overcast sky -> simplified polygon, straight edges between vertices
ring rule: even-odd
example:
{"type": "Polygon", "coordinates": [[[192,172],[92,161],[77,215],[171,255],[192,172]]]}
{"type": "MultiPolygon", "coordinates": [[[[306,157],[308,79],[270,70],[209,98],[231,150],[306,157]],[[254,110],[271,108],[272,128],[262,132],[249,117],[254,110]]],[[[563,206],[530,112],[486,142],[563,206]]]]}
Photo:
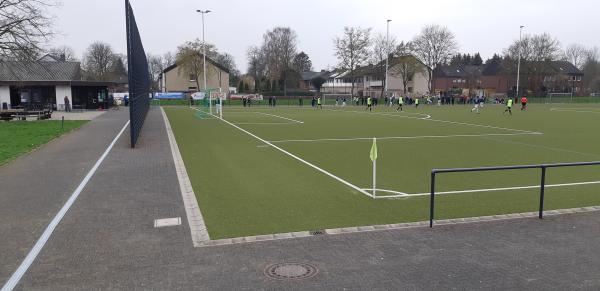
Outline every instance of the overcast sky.
{"type": "MultiPolygon", "coordinates": [[[[519,25],[525,25],[525,33],[534,34],[547,32],[558,38],[563,46],[573,43],[600,47],[600,0],[493,0],[413,1],[357,0],[300,0],[296,1],[272,0],[131,0],[146,52],[158,54],[176,50],[177,46],[186,41],[202,37],[201,18],[195,9],[208,9],[212,11],[206,18],[206,40],[216,45],[219,50],[233,55],[238,67],[242,72],[246,72],[246,50],[250,45],[260,45],[264,31],[276,26],[289,26],[298,34],[298,50],[306,52],[312,60],[314,69],[319,70],[336,64],[332,39],[342,33],[344,26],[371,27],[375,33],[385,33],[387,19],[391,19],[390,34],[401,40],[411,40],[425,24],[439,24],[447,27],[455,33],[461,52],[468,53],[480,52],[484,59],[502,50],[518,37],[519,25]]],[[[124,0],[62,0],[62,7],[50,11],[56,17],[55,28],[59,33],[52,41],[51,45],[66,45],[72,47],[80,58],[88,45],[97,40],[110,43],[117,52],[125,53],[124,0]]]]}

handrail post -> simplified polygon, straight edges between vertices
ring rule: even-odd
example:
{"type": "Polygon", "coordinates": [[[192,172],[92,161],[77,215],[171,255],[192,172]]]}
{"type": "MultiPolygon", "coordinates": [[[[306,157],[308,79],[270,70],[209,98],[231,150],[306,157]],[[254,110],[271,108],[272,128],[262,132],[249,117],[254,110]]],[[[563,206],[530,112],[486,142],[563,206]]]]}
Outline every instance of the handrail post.
{"type": "Polygon", "coordinates": [[[540,192],[539,211],[539,219],[542,219],[543,217],[544,201],[545,187],[546,167],[547,166],[543,165],[541,167],[542,170],[541,175],[540,192]]]}
{"type": "Polygon", "coordinates": [[[435,170],[431,172],[431,176],[430,201],[430,214],[429,225],[431,229],[433,225],[434,213],[434,209],[435,185],[435,178],[436,174],[435,170]]]}

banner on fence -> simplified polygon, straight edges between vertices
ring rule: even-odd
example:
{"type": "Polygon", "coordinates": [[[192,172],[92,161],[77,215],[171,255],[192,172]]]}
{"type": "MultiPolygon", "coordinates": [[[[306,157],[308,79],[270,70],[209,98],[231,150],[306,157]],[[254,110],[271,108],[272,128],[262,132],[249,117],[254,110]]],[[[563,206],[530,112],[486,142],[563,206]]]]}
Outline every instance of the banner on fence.
{"type": "Polygon", "coordinates": [[[183,99],[185,98],[185,94],[180,92],[169,92],[165,93],[155,93],[154,98],[157,99],[183,99]]]}
{"type": "Polygon", "coordinates": [[[259,100],[263,100],[263,96],[258,94],[232,94],[231,96],[230,94],[230,99],[234,100],[235,99],[242,99],[247,98],[245,99],[259,100]]]}

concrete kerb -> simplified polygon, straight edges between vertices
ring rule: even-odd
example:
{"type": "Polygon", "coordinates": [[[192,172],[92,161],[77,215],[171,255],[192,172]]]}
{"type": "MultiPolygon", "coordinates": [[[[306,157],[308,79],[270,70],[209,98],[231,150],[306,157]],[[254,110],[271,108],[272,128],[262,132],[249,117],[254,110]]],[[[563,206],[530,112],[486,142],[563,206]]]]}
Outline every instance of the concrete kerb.
{"type": "MultiPolygon", "coordinates": [[[[321,235],[314,235],[307,231],[295,232],[230,238],[204,241],[194,246],[201,247],[220,246],[237,244],[269,241],[290,239],[323,236],[321,235]]],[[[428,228],[430,221],[419,221],[404,223],[379,225],[339,228],[327,229],[323,230],[326,235],[334,235],[360,233],[369,232],[397,230],[415,228],[428,228]]],[[[508,220],[537,218],[539,212],[525,212],[523,213],[516,213],[475,217],[459,218],[439,220],[435,220],[435,225],[439,227],[453,225],[479,223],[508,220]]],[[[544,212],[544,217],[553,216],[600,211],[600,206],[590,206],[588,207],[573,208],[567,209],[549,210],[544,212]]]]}

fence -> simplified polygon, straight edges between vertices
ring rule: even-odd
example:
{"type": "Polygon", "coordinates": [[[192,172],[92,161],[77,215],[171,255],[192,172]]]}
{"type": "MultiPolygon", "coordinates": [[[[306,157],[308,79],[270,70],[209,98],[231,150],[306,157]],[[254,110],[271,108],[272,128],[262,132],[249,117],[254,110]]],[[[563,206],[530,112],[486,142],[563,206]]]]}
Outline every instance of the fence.
{"type": "Polygon", "coordinates": [[[509,170],[536,169],[541,169],[540,190],[538,217],[541,219],[543,218],[544,196],[545,189],[546,169],[551,168],[567,167],[600,165],[600,161],[594,162],[563,163],[550,164],[528,165],[507,166],[489,167],[463,168],[437,169],[433,169],[431,173],[430,211],[429,227],[433,227],[435,199],[435,187],[436,175],[442,173],[472,172],[492,171],[509,170]]]}
{"type": "Polygon", "coordinates": [[[135,147],[138,138],[146,117],[149,107],[150,78],[146,56],[132,9],[128,0],[125,0],[126,10],[126,23],[127,47],[129,94],[130,126],[131,148],[135,147]]]}

